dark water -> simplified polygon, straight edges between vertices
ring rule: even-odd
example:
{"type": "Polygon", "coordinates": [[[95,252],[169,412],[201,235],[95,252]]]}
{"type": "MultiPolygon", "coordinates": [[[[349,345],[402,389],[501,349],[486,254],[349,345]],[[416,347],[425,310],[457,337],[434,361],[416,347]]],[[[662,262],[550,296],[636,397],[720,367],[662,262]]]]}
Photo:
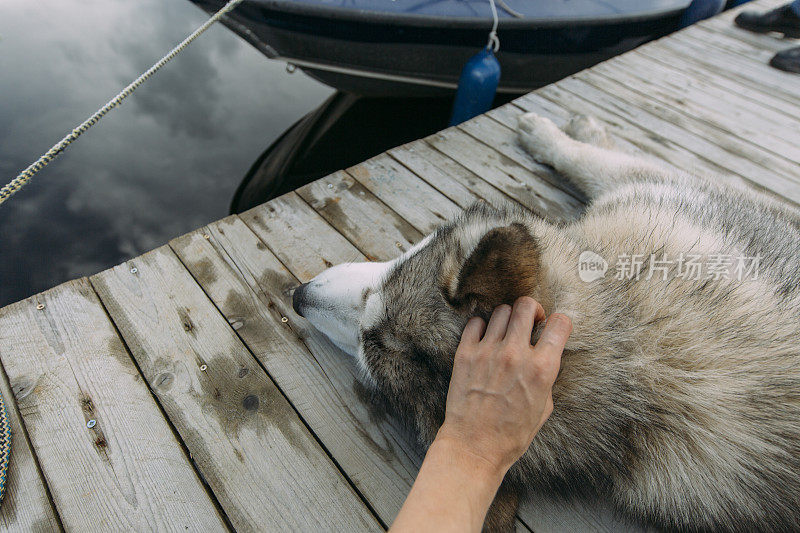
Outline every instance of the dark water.
{"type": "MultiPolygon", "coordinates": [[[[163,244],[172,238],[226,215],[232,193],[253,161],[281,132],[331,94],[331,90],[300,73],[288,74],[282,64],[271,62],[220,24],[208,31],[35,177],[33,182],[0,207],[0,306],[13,302],[72,278],[94,273],[163,244]]],[[[206,14],[185,0],[3,0],[0,4],[0,180],[3,185],[125,86],[205,20],[206,14]]]]}

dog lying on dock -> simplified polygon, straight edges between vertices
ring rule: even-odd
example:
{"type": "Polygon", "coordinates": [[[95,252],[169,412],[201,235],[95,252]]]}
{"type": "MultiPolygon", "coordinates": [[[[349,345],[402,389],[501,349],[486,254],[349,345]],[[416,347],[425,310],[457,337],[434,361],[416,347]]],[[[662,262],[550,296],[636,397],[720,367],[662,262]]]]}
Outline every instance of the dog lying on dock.
{"type": "Polygon", "coordinates": [[[366,380],[426,444],[430,444],[442,422],[453,359],[464,324],[474,314],[488,318],[493,308],[527,294],[540,302],[547,311],[570,315],[574,325],[553,390],[554,410],[526,453],[510,470],[485,522],[488,530],[513,529],[518,496],[529,490],[605,495],[622,515],[663,528],[685,531],[800,531],[800,211],[753,190],[729,186],[680,173],[615,150],[608,134],[593,118],[575,117],[563,131],[548,119],[526,113],[519,119],[519,140],[536,160],[554,167],[592,200],[582,217],[566,225],[554,225],[520,208],[497,209],[477,203],[393,262],[336,265],[294,291],[295,309],[360,363],[366,380]]]}

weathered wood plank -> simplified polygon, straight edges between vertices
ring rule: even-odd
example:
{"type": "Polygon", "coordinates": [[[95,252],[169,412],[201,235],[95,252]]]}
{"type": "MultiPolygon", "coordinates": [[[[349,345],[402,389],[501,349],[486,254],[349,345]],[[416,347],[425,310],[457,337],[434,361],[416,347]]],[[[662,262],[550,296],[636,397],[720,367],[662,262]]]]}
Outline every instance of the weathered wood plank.
{"type": "Polygon", "coordinates": [[[731,22],[722,20],[711,24],[698,25],[685,35],[680,36],[686,41],[705,42],[707,47],[717,47],[723,50],[737,54],[741,54],[742,59],[759,64],[754,66],[763,66],[777,52],[787,48],[789,41],[769,34],[759,34],[737,27],[731,22]]]}
{"type": "MultiPolygon", "coordinates": [[[[603,89],[589,82],[596,79],[594,75],[588,72],[583,73],[561,81],[558,85],[558,92],[566,91],[579,99],[590,102],[592,106],[600,107],[618,116],[648,132],[673,143],[682,150],[690,152],[716,163],[731,172],[748,179],[764,174],[766,170],[735,153],[726,151],[716,143],[724,141],[724,135],[714,132],[713,142],[691,131],[691,121],[668,109],[657,104],[638,106],[641,102],[632,91],[625,89],[622,84],[613,82],[607,78],[602,79],[603,89]]],[[[547,87],[539,92],[549,97],[556,92],[556,87],[547,87]]]]}
{"type": "MultiPolygon", "coordinates": [[[[679,38],[684,35],[694,33],[700,29],[712,26],[716,21],[735,31],[735,35],[740,35],[739,31],[745,31],[735,26],[734,19],[743,11],[749,11],[764,12],[787,3],[786,0],[759,0],[740,5],[734,8],[726,10],[715,16],[701,21],[678,33],[672,35],[673,38],[679,38]]],[[[747,32],[748,34],[760,37],[767,37],[767,35],[759,35],[747,32]]]]}
{"type": "MultiPolygon", "coordinates": [[[[570,117],[577,113],[592,115],[601,120],[621,150],[647,158],[667,167],[671,166],[692,174],[728,183],[735,187],[755,187],[782,201],[787,201],[786,197],[777,194],[718,166],[714,163],[690,152],[650,131],[642,129],[635,121],[630,121],[608,111],[569,92],[562,91],[556,84],[545,89],[526,95],[514,101],[512,105],[522,107],[524,111],[532,111],[552,119],[558,126],[563,126],[570,117]]],[[[488,114],[496,119],[505,121],[512,112],[498,108],[488,114]],[[497,111],[503,111],[498,116],[497,111]]]]}
{"type": "Polygon", "coordinates": [[[778,187],[791,188],[800,184],[797,174],[798,163],[791,160],[800,160],[800,150],[788,141],[792,138],[800,138],[800,131],[792,131],[798,127],[783,128],[786,139],[776,140],[764,129],[759,128],[757,118],[742,113],[737,117],[735,111],[730,113],[733,118],[722,118],[710,110],[694,110],[678,101],[668,101],[670,91],[659,91],[659,87],[651,84],[632,90],[626,88],[624,81],[615,81],[613,70],[588,72],[580,79],[596,88],[616,93],[634,108],[640,108],[677,126],[689,134],[700,136],[730,154],[728,166],[734,165],[732,158],[744,159],[749,166],[737,168],[738,173],[763,186],[776,181],[781,183],[778,187]],[[737,118],[743,124],[753,124],[753,129],[731,122],[737,118]]]}
{"type": "Polygon", "coordinates": [[[487,145],[513,161],[528,169],[536,176],[542,180],[565,192],[577,200],[573,205],[579,205],[587,199],[575,186],[550,168],[535,161],[525,150],[519,142],[516,126],[511,129],[487,116],[479,116],[458,126],[479,141],[487,145]]]}
{"type": "Polygon", "coordinates": [[[372,251],[366,254],[368,259],[387,260],[397,255],[398,251],[405,251],[415,242],[421,238],[421,232],[380,201],[360,183],[344,172],[338,172],[300,188],[296,192],[306,201],[325,219],[363,252],[362,244],[367,244],[372,251]],[[358,212],[359,216],[356,220],[351,215],[358,212]]]}
{"type": "Polygon", "coordinates": [[[366,260],[362,254],[344,237],[331,226],[299,196],[294,191],[239,215],[241,219],[255,231],[267,244],[280,243],[272,248],[281,262],[294,272],[299,279],[307,282],[319,272],[336,264],[366,260]],[[307,235],[316,235],[316,239],[308,239],[307,235]]]}
{"type": "MultiPolygon", "coordinates": [[[[418,469],[419,451],[402,431],[377,413],[364,394],[358,378],[359,372],[353,359],[336,348],[330,341],[292,311],[290,290],[300,282],[238,217],[228,217],[203,229],[173,240],[171,245],[240,337],[272,376],[317,437],[386,524],[391,523],[403,502],[418,469]]],[[[291,262],[305,281],[325,268],[320,258],[305,254],[291,262]]],[[[264,225],[260,224],[255,228],[272,248],[279,249],[292,241],[293,228],[283,232],[280,239],[264,225]]],[[[316,250],[315,242],[325,238],[325,221],[317,220],[306,234],[298,233],[316,250]]],[[[281,213],[269,212],[269,204],[251,210],[252,218],[269,219],[276,225],[282,217],[281,213]]],[[[364,258],[347,242],[347,255],[355,259],[364,258]]]]}
{"type": "MultiPolygon", "coordinates": [[[[42,533],[61,530],[60,523],[53,507],[30,442],[24,431],[22,420],[17,407],[15,398],[9,385],[6,374],[0,369],[0,390],[6,406],[12,437],[10,461],[6,478],[6,491],[0,509],[0,531],[11,531],[42,533]]],[[[0,360],[3,356],[4,347],[0,345],[0,360]]],[[[14,357],[23,357],[25,354],[15,354],[14,357]]]]}
{"type": "Polygon", "coordinates": [[[376,163],[359,165],[347,171],[354,170],[359,176],[361,182],[370,183],[370,190],[376,198],[391,208],[403,218],[409,221],[419,231],[420,235],[427,235],[459,213],[461,208],[407,169],[388,156],[381,156],[376,163]],[[396,177],[402,175],[403,184],[398,185],[397,180],[386,179],[387,174],[396,177]],[[403,170],[389,174],[391,168],[403,170]],[[398,187],[402,190],[403,194],[398,194],[398,187]],[[445,217],[441,212],[447,213],[445,217]],[[419,193],[415,194],[418,189],[419,193]]]}
{"type": "MultiPolygon", "coordinates": [[[[649,131],[643,130],[636,124],[582,99],[571,93],[562,91],[556,85],[548,87],[552,91],[531,93],[514,101],[513,106],[522,106],[524,111],[532,111],[552,119],[558,125],[563,127],[567,120],[577,113],[593,115],[603,122],[620,150],[653,160],[660,165],[671,166],[692,174],[728,183],[735,187],[750,186],[782,201],[787,201],[786,197],[764,188],[681,148],[649,131]],[[549,98],[543,98],[544,93],[549,98]],[[557,95],[552,97],[551,92],[557,95]]],[[[487,114],[498,120],[503,121],[516,120],[513,110],[498,108],[487,114]]]]}
{"type": "MultiPolygon", "coordinates": [[[[550,86],[537,92],[537,96],[541,96],[570,108],[573,112],[594,115],[628,140],[660,156],[666,161],[675,163],[675,159],[684,159],[679,166],[688,171],[737,186],[749,185],[765,186],[743,175],[749,173],[739,168],[740,172],[733,171],[731,167],[745,167],[765,180],[769,180],[769,176],[764,176],[765,169],[743,159],[738,158],[697,135],[691,135],[670,123],[648,113],[637,110],[635,106],[623,101],[618,101],[584,81],[573,78],[572,83],[560,82],[558,86],[550,86]],[[690,153],[695,155],[697,163],[694,169],[686,157],[690,153]],[[723,165],[715,174],[712,170],[723,165]],[[570,92],[564,89],[569,86],[570,92]]],[[[770,189],[779,194],[791,195],[796,192],[796,184],[782,180],[773,180],[770,184],[770,189]]],[[[528,101],[527,96],[520,101],[528,101]]]]}
{"type": "MultiPolygon", "coordinates": [[[[549,118],[562,129],[575,113],[557,103],[538,96],[534,93],[530,93],[525,101],[518,99],[512,102],[489,111],[486,115],[512,129],[516,129],[520,115],[533,110],[539,115],[549,118]]],[[[613,129],[609,127],[609,133],[619,149],[632,154],[658,161],[665,165],[664,161],[622,137],[613,129]]]]}
{"type": "Polygon", "coordinates": [[[559,106],[568,117],[577,114],[592,115],[601,121],[617,141],[621,140],[664,163],[669,164],[688,172],[711,178],[727,173],[727,170],[714,163],[694,154],[688,152],[654,133],[643,129],[635,123],[625,119],[555,86],[550,86],[548,91],[539,90],[514,101],[515,105],[519,105],[526,111],[540,112],[546,108],[552,112],[552,106],[559,106]]]}
{"type": "Polygon", "coordinates": [[[378,523],[305,426],[282,394],[169,248],[163,247],[93,277],[92,282],[122,335],[126,340],[141,370],[233,526],[239,531],[276,530],[379,530],[378,523]]]}
{"type": "Polygon", "coordinates": [[[704,31],[714,31],[740,41],[756,48],[761,48],[776,52],[786,48],[787,40],[775,34],[759,34],[745,30],[735,25],[734,18],[742,11],[749,11],[764,12],[786,4],[788,0],[762,0],[756,3],[736,9],[727,11],[716,17],[713,17],[693,26],[689,34],[702,38],[714,40],[713,36],[704,35],[704,31]]]}
{"type": "Polygon", "coordinates": [[[564,501],[539,494],[535,494],[521,503],[519,515],[534,532],[561,533],[587,532],[628,533],[656,533],[656,528],[643,526],[615,516],[611,506],[606,502],[575,500],[564,501]]]}
{"type": "MultiPolygon", "coordinates": [[[[460,211],[458,207],[438,191],[426,185],[418,188],[425,193],[413,194],[416,188],[410,181],[423,181],[405,168],[402,173],[407,184],[401,186],[406,194],[397,194],[397,181],[384,179],[390,164],[371,163],[357,166],[357,171],[362,182],[369,182],[371,191],[378,200],[398,211],[411,214],[415,221],[414,225],[421,235],[429,233],[460,211]],[[448,218],[444,218],[441,214],[431,209],[405,205],[419,203],[438,206],[448,205],[448,218]],[[416,200],[409,203],[409,198],[416,200]]],[[[362,209],[344,213],[347,218],[346,223],[342,225],[342,230],[355,226],[364,226],[368,223],[376,224],[375,229],[384,228],[386,232],[392,230],[386,220],[364,220],[362,209]]],[[[500,137],[497,142],[516,143],[516,136],[512,131],[493,121],[494,125],[505,130],[506,137],[500,137]]],[[[374,253],[371,242],[357,242],[356,246],[369,257],[374,253]]],[[[563,195],[576,210],[583,206],[579,201],[567,195],[563,195]]],[[[536,184],[548,186],[551,191],[561,191],[537,179],[536,184]]],[[[526,153],[517,157],[530,159],[526,153]]],[[[397,163],[391,163],[393,169],[398,167],[397,163]]],[[[574,217],[575,209],[568,214],[574,217]]],[[[382,161],[384,156],[377,160],[382,161]]],[[[537,162],[532,164],[538,166],[537,162]]]]}
{"type": "MultiPolygon", "coordinates": [[[[688,153],[677,149],[669,155],[669,160],[662,159],[658,154],[660,148],[668,148],[668,143],[653,143],[653,133],[644,131],[640,136],[631,135],[630,140],[621,136],[630,134],[629,127],[614,123],[619,118],[601,111],[597,114],[598,108],[575,107],[570,93],[566,99],[560,99],[562,103],[566,101],[574,109],[570,110],[535,93],[531,93],[509,104],[490,111],[487,115],[507,125],[516,124],[517,118],[520,112],[533,111],[549,118],[562,128],[576,112],[593,114],[601,116],[619,150],[652,160],[656,163],[667,167],[671,166],[694,174],[730,182],[734,186],[746,186],[750,183],[710,164],[701,159],[682,160],[679,155],[688,153]],[[523,105],[528,109],[522,109],[517,105],[523,105]],[[631,140],[641,144],[635,146],[631,140]]],[[[786,197],[767,191],[769,195],[786,202],[786,197]]]]}
{"type": "MultiPolygon", "coordinates": [[[[543,97],[530,93],[524,100],[518,99],[504,106],[499,107],[487,113],[489,117],[509,127],[515,128],[520,114],[528,112],[533,112],[550,119],[562,129],[577,112],[571,110],[543,97]]],[[[642,146],[636,145],[621,135],[621,132],[614,123],[605,123],[607,130],[618,150],[646,159],[663,166],[672,167],[678,170],[697,171],[699,162],[695,158],[687,161],[676,158],[666,161],[654,153],[645,150],[642,146]],[[685,168],[677,164],[683,163],[685,168]]],[[[715,175],[714,170],[701,167],[709,175],[715,175]]]]}
{"type": "MultiPolygon", "coordinates": [[[[598,77],[592,73],[583,73],[582,77],[563,81],[560,86],[576,94],[582,94],[598,104],[622,114],[628,114],[631,118],[635,117],[653,132],[671,140],[686,149],[713,159],[733,173],[748,181],[798,202],[800,198],[800,183],[790,164],[772,157],[767,153],[741,141],[721,130],[698,121],[640,95],[605,77],[598,81],[598,77]],[[781,172],[778,162],[788,167],[781,172]],[[598,85],[603,85],[604,90],[599,89],[598,85]]],[[[724,180],[731,176],[722,176],[724,180]]]]}
{"type": "Polygon", "coordinates": [[[550,220],[565,221],[573,219],[582,208],[582,203],[571,195],[545,181],[518,162],[482,143],[476,142],[475,138],[458,128],[450,128],[426,138],[426,142],[494,185],[521,204],[537,214],[550,220]]]}
{"type": "MultiPolygon", "coordinates": [[[[700,49],[692,38],[688,37],[684,39],[665,39],[658,41],[660,49],[674,56],[674,61],[686,62],[698,64],[716,75],[747,84],[757,90],[768,90],[775,96],[796,104],[797,100],[800,96],[799,89],[792,84],[793,75],[773,69],[765,64],[757,64],[744,60],[737,54],[712,46],[706,45],[704,49],[700,49]]],[[[655,48],[655,43],[643,46],[640,52],[644,53],[651,48],[655,48]]]]}
{"type": "Polygon", "coordinates": [[[786,0],[759,0],[743,4],[732,9],[726,10],[714,17],[704,20],[693,26],[706,25],[715,19],[718,19],[726,22],[732,24],[737,15],[743,11],[750,11],[763,12],[786,4],[786,0]]]}
{"type": "Polygon", "coordinates": [[[465,208],[478,200],[483,200],[496,207],[509,203],[512,199],[489,183],[423,141],[415,141],[390,150],[388,154],[446,196],[460,207],[465,208]]]}
{"type": "MultiPolygon", "coordinates": [[[[182,531],[186,530],[223,531],[227,529],[145,384],[92,289],[85,278],[67,283],[0,310],[0,356],[17,399],[18,406],[64,527],[76,531],[147,530],[182,531]]],[[[48,521],[46,509],[39,518],[48,521]]]]}
{"type": "Polygon", "coordinates": [[[737,53],[745,52],[744,58],[763,65],[776,53],[791,46],[791,41],[768,34],[760,34],[748,31],[736,26],[731,22],[721,20],[708,24],[698,25],[691,33],[686,36],[687,40],[692,39],[707,42],[709,46],[715,46],[726,51],[737,53]]]}
{"type": "MultiPolygon", "coordinates": [[[[695,32],[689,32],[674,41],[670,41],[668,45],[675,45],[679,43],[694,50],[704,50],[707,56],[717,58],[721,61],[720,66],[729,71],[731,66],[736,66],[738,70],[742,70],[752,73],[762,73],[768,82],[782,82],[786,85],[785,90],[790,94],[796,95],[800,94],[800,90],[793,81],[796,74],[785,72],[771,67],[767,64],[775,53],[791,46],[788,40],[781,45],[779,40],[762,35],[757,35],[742,29],[730,29],[735,35],[725,32],[721,32],[716,28],[697,28],[695,32]]],[[[731,73],[738,73],[735,69],[731,73]]],[[[722,71],[718,66],[716,70],[722,71]]]]}
{"type": "Polygon", "coordinates": [[[652,61],[659,68],[680,72],[695,82],[722,90],[730,94],[734,94],[746,99],[748,106],[765,107],[774,111],[781,112],[800,121],[800,100],[791,99],[782,99],[766,89],[761,85],[750,82],[740,77],[733,79],[711,71],[707,68],[693,61],[681,61],[679,66],[675,66],[675,54],[667,52],[658,47],[642,47],[637,50],[636,55],[652,61]]]}
{"type": "Polygon", "coordinates": [[[449,220],[460,211],[459,206],[389,156],[383,154],[347,169],[347,173],[356,179],[384,203],[422,233],[427,234],[449,220]]]}
{"type": "Polygon", "coordinates": [[[800,89],[794,81],[796,74],[782,71],[768,66],[769,61],[776,52],[792,46],[786,43],[782,46],[772,45],[768,49],[746,42],[745,38],[751,39],[762,44],[770,42],[768,38],[761,36],[747,35],[746,30],[736,30],[740,35],[733,36],[708,29],[698,29],[699,34],[693,33],[684,36],[678,41],[668,43],[673,47],[679,43],[694,50],[702,49],[706,51],[707,56],[712,57],[720,62],[720,66],[732,73],[746,72],[755,75],[762,75],[767,84],[784,84],[783,90],[796,98],[800,93],[800,89]]]}
{"type": "Polygon", "coordinates": [[[732,94],[686,76],[677,69],[665,68],[653,68],[653,60],[643,56],[627,55],[597,66],[583,78],[588,81],[589,75],[598,75],[624,85],[644,100],[655,99],[698,121],[704,121],[725,132],[734,144],[740,139],[748,146],[740,149],[747,157],[769,168],[777,168],[791,176],[800,162],[800,148],[796,142],[800,137],[800,120],[753,102],[737,94],[732,94]]]}

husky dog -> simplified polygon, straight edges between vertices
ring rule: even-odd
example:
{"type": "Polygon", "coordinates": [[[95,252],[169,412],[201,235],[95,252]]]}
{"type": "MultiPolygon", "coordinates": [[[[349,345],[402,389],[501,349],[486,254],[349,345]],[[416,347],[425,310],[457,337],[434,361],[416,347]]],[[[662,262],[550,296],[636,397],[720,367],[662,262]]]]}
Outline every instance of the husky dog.
{"type": "Polygon", "coordinates": [[[512,529],[519,495],[530,489],[563,494],[604,494],[622,515],[666,529],[684,531],[800,531],[800,211],[755,190],[737,188],[679,173],[615,150],[605,129],[592,118],[575,117],[563,131],[548,119],[526,113],[519,119],[519,140],[536,160],[552,166],[591,199],[580,220],[557,226],[519,208],[497,209],[478,203],[393,262],[335,265],[295,291],[294,308],[358,362],[368,382],[385,403],[413,429],[425,446],[431,442],[443,420],[454,355],[464,325],[472,315],[488,317],[494,307],[527,294],[540,302],[546,311],[570,315],[574,325],[552,393],[555,409],[523,457],[510,470],[487,517],[486,529],[512,529]]]}

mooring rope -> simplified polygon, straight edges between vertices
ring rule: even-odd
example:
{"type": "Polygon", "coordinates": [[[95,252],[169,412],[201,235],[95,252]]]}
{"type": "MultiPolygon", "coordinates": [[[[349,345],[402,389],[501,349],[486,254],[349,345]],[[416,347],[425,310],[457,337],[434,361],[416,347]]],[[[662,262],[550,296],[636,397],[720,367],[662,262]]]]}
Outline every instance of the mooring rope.
{"type": "Polygon", "coordinates": [[[223,16],[244,0],[230,0],[218,11],[202,25],[158,61],[85,121],[73,130],[38,159],[24,170],[15,178],[0,190],[0,205],[28,183],[31,178],[60,154],[70,144],[97,122],[107,113],[118,105],[137,88],[166,64],[223,16]]]}
{"type": "Polygon", "coordinates": [[[486,48],[491,49],[495,53],[499,52],[500,44],[499,39],[497,35],[497,31],[499,23],[499,19],[495,3],[495,0],[489,0],[492,13],[493,21],[491,32],[490,30],[487,46],[486,48]]]}
{"type": "Polygon", "coordinates": [[[517,18],[523,18],[524,16],[523,14],[511,8],[506,4],[504,0],[496,0],[497,4],[499,5],[506,11],[513,16],[517,18]]]}
{"type": "Polygon", "coordinates": [[[489,0],[492,13],[493,21],[492,29],[489,34],[489,38],[486,49],[490,49],[495,53],[499,52],[500,44],[499,39],[497,35],[497,31],[499,23],[499,19],[496,4],[500,5],[508,13],[517,18],[521,18],[525,16],[512,9],[502,0],[489,0]]]}

